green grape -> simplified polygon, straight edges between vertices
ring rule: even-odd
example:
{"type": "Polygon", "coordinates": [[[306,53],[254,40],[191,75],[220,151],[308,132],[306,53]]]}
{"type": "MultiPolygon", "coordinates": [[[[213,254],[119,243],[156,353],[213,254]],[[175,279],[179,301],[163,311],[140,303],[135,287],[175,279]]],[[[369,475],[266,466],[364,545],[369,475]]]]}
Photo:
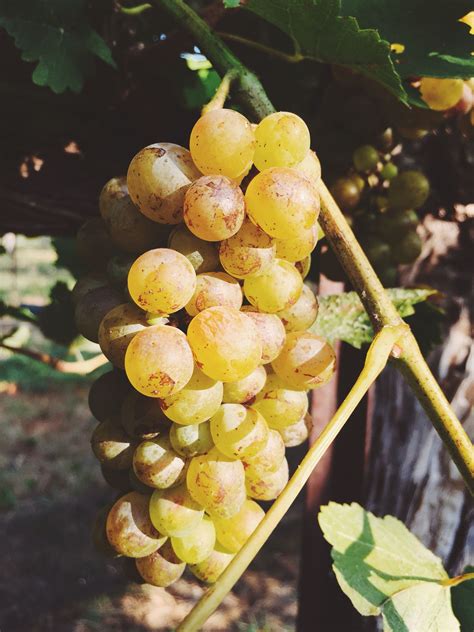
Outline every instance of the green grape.
{"type": "Polygon", "coordinates": [[[396,245],[392,252],[392,258],[395,263],[402,264],[409,264],[414,262],[418,258],[422,251],[422,240],[415,230],[411,230],[404,235],[396,245]]]}
{"type": "Polygon", "coordinates": [[[79,333],[92,342],[98,342],[98,334],[101,321],[110,310],[123,302],[123,297],[119,292],[109,287],[99,287],[88,292],[79,300],[75,308],[74,316],[76,325],[79,333]]]}
{"type": "Polygon", "coordinates": [[[143,330],[148,326],[146,313],[136,306],[129,303],[126,303],[115,307],[105,315],[100,324],[98,336],[100,347],[105,356],[117,367],[123,369],[125,360],[125,354],[129,344],[135,335],[139,332],[143,330]]]}
{"type": "Polygon", "coordinates": [[[108,287],[108,280],[106,275],[101,271],[92,271],[78,280],[71,291],[71,299],[75,307],[86,294],[95,289],[108,287]]]}
{"type": "Polygon", "coordinates": [[[131,486],[129,478],[129,470],[118,470],[112,469],[106,465],[102,464],[100,467],[102,476],[104,480],[110,487],[123,493],[127,492],[131,490],[131,486]]]}
{"type": "Polygon", "coordinates": [[[348,212],[355,208],[359,204],[360,198],[360,191],[358,186],[354,180],[348,176],[344,178],[338,178],[331,187],[330,190],[336,202],[343,211],[348,212]]]}
{"type": "Polygon", "coordinates": [[[286,457],[276,472],[268,472],[262,477],[256,474],[252,471],[246,471],[246,485],[247,495],[255,500],[268,501],[276,499],[283,490],[288,482],[289,476],[288,463],[286,457]]]}
{"type": "Polygon", "coordinates": [[[123,402],[130,389],[124,373],[122,371],[114,370],[103,374],[93,382],[90,388],[88,399],[89,408],[93,416],[99,421],[106,421],[107,419],[116,417],[119,413],[123,402]]]}
{"type": "Polygon", "coordinates": [[[219,248],[219,256],[221,264],[226,271],[233,276],[240,279],[253,275],[262,273],[275,260],[275,247],[274,240],[262,230],[246,218],[238,232],[227,240],[222,241],[219,248]]]}
{"type": "Polygon", "coordinates": [[[159,490],[155,490],[152,495],[150,500],[149,509],[151,521],[156,529],[161,533],[168,536],[179,537],[184,537],[194,530],[198,526],[202,520],[204,515],[204,509],[191,496],[185,483],[171,489],[159,490]]]}
{"type": "Polygon", "coordinates": [[[170,542],[166,542],[160,549],[147,556],[136,560],[136,567],[139,573],[147,583],[159,587],[166,588],[178,580],[182,575],[187,565],[177,557],[173,550],[170,542]]]}
{"type": "Polygon", "coordinates": [[[133,456],[133,468],[138,479],[150,487],[160,489],[164,489],[180,483],[183,479],[185,472],[185,462],[183,458],[173,450],[170,440],[167,436],[160,436],[153,439],[146,440],[139,444],[136,449],[133,456]]]}
{"type": "Polygon", "coordinates": [[[209,419],[218,409],[222,401],[223,393],[223,387],[222,382],[214,380],[203,373],[199,368],[195,367],[192,377],[184,388],[177,393],[168,397],[162,399],[160,403],[163,413],[174,422],[183,425],[199,424],[209,419]]]}
{"type": "Polygon", "coordinates": [[[254,177],[249,184],[245,196],[248,215],[253,222],[273,238],[284,239],[297,238],[301,233],[302,229],[310,228],[317,220],[320,208],[319,196],[316,188],[303,176],[293,169],[274,167],[261,172],[254,177]]]}
{"type": "Polygon", "coordinates": [[[167,539],[157,531],[150,521],[148,508],[149,502],[149,496],[132,491],[118,499],[108,513],[106,525],[107,538],[114,549],[119,553],[128,557],[137,558],[149,555],[158,549],[167,539]]]}
{"type": "Polygon", "coordinates": [[[268,426],[262,415],[257,411],[239,404],[222,404],[218,411],[210,420],[210,428],[213,440],[218,450],[228,457],[239,458],[255,455],[264,445],[268,434],[268,426]]]}
{"type": "Polygon", "coordinates": [[[226,403],[244,404],[251,400],[261,391],[265,384],[267,375],[263,366],[258,366],[252,373],[238,381],[232,382],[224,383],[223,402],[226,403]]]}
{"type": "Polygon", "coordinates": [[[432,110],[441,111],[447,110],[456,105],[462,97],[463,91],[463,81],[460,79],[447,79],[428,77],[422,77],[420,84],[420,92],[422,98],[432,110]]]}
{"type": "Polygon", "coordinates": [[[92,529],[92,540],[94,547],[98,553],[108,558],[116,558],[121,556],[110,544],[107,537],[106,526],[107,516],[112,506],[108,505],[98,511],[96,514],[92,529]]]}
{"type": "Polygon", "coordinates": [[[270,428],[278,429],[297,422],[301,417],[305,415],[308,409],[308,399],[306,393],[301,390],[294,390],[282,382],[276,374],[268,374],[265,386],[257,396],[252,406],[256,410],[262,414],[270,428]]]}
{"type": "Polygon", "coordinates": [[[305,177],[314,185],[318,183],[321,177],[321,165],[319,160],[315,152],[310,150],[302,161],[292,168],[305,177]]]}
{"type": "Polygon", "coordinates": [[[311,256],[306,256],[303,260],[299,261],[294,264],[300,275],[301,275],[302,279],[306,278],[310,271],[311,265],[311,256]]]}
{"type": "Polygon", "coordinates": [[[393,243],[396,248],[397,242],[408,232],[416,229],[419,223],[419,219],[417,214],[414,210],[408,209],[406,210],[390,210],[381,215],[377,224],[377,231],[379,235],[389,243],[393,243]]]}
{"type": "Polygon", "coordinates": [[[379,161],[379,156],[378,152],[375,147],[368,145],[364,145],[359,147],[354,151],[353,158],[353,163],[356,170],[360,172],[367,172],[375,170],[379,161]]]}
{"type": "Polygon", "coordinates": [[[318,313],[319,305],[316,297],[312,290],[307,285],[303,285],[301,294],[297,301],[291,306],[284,310],[276,313],[281,320],[287,332],[302,331],[310,328],[316,320],[318,313]]]}
{"type": "Polygon", "coordinates": [[[205,560],[197,564],[189,566],[189,570],[201,581],[211,584],[215,583],[222,573],[232,560],[235,555],[229,552],[217,542],[213,551],[205,560]]]}
{"type": "Polygon", "coordinates": [[[194,368],[193,354],[184,333],[174,327],[159,325],[155,325],[148,328],[135,335],[128,347],[125,358],[125,369],[132,386],[142,394],[151,397],[168,397],[180,391],[190,381],[194,368]]]}
{"type": "Polygon", "coordinates": [[[170,143],[156,143],[143,148],[132,160],[129,166],[127,176],[127,185],[131,199],[145,216],[154,221],[163,224],[179,224],[183,218],[183,206],[184,194],[191,183],[201,175],[194,164],[189,151],[178,145],[170,143]]]}
{"type": "Polygon", "coordinates": [[[288,112],[275,112],[262,119],[255,129],[255,138],[256,144],[253,162],[259,171],[272,167],[293,167],[304,160],[310,149],[310,134],[306,124],[298,115],[288,112]]]}
{"type": "Polygon", "coordinates": [[[276,255],[277,257],[294,263],[301,260],[310,255],[316,246],[319,232],[317,222],[314,225],[307,229],[302,229],[300,235],[296,238],[285,240],[276,240],[276,255]]]}
{"type": "Polygon", "coordinates": [[[260,311],[271,313],[276,313],[289,307],[295,303],[301,294],[303,285],[303,279],[295,267],[290,263],[282,259],[276,259],[265,271],[257,276],[247,277],[244,282],[244,293],[249,303],[260,311]]]}
{"type": "Polygon", "coordinates": [[[184,307],[192,297],[196,287],[196,274],[192,265],[184,255],[167,248],[158,248],[145,253],[138,258],[131,267],[128,277],[128,288],[133,301],[140,307],[146,311],[167,314],[173,313],[184,307]]]}
{"type": "Polygon", "coordinates": [[[252,500],[247,499],[238,513],[229,519],[217,518],[214,520],[215,530],[219,543],[232,553],[237,553],[243,546],[263,519],[265,515],[264,511],[257,503],[252,500]]]}
{"type": "Polygon", "coordinates": [[[183,426],[176,424],[172,425],[169,435],[172,446],[177,453],[186,458],[190,458],[194,456],[208,452],[214,445],[210,429],[210,423],[207,421],[202,423],[183,426]]]}
{"type": "Polygon", "coordinates": [[[261,364],[267,364],[277,357],[283,347],[286,337],[285,329],[281,320],[276,314],[269,314],[258,312],[255,307],[250,305],[242,306],[242,311],[253,321],[257,329],[262,345],[261,364]]]}
{"type": "Polygon", "coordinates": [[[254,455],[243,459],[243,463],[245,468],[245,473],[249,472],[252,476],[265,477],[265,473],[278,471],[285,457],[285,445],[281,435],[282,429],[278,430],[270,429],[267,438],[265,445],[254,455]]]}
{"type": "Polygon", "coordinates": [[[184,224],[176,227],[170,235],[168,242],[168,247],[184,255],[190,262],[197,274],[214,271],[218,269],[219,265],[219,261],[217,249],[215,245],[207,241],[200,239],[190,232],[184,224]]]}
{"type": "Polygon", "coordinates": [[[419,171],[412,170],[403,172],[397,176],[391,181],[389,189],[389,203],[392,209],[416,209],[422,206],[427,199],[430,191],[429,183],[425,176],[419,171]]]}
{"type": "Polygon", "coordinates": [[[262,344],[256,327],[252,319],[236,309],[224,307],[212,307],[201,312],[194,317],[188,328],[187,337],[198,365],[205,374],[214,379],[226,382],[239,380],[253,371],[260,362],[262,350],[262,344]]]}
{"type": "Polygon", "coordinates": [[[385,266],[390,264],[391,256],[391,251],[390,246],[386,243],[375,237],[373,237],[367,244],[364,248],[366,254],[370,262],[376,267],[382,268],[385,266]]]}
{"type": "Polygon", "coordinates": [[[300,419],[297,423],[280,429],[279,432],[283,440],[285,447],[289,448],[299,446],[307,440],[312,428],[312,420],[311,416],[308,412],[304,417],[300,419]]]}
{"type": "Polygon", "coordinates": [[[190,316],[194,316],[201,311],[210,307],[216,306],[231,307],[240,309],[243,299],[242,291],[239,282],[230,275],[223,272],[211,272],[197,275],[195,292],[189,302],[186,304],[185,309],[190,316]]]}
{"type": "Polygon", "coordinates": [[[193,457],[189,465],[186,482],[189,492],[196,502],[203,506],[211,516],[230,517],[237,513],[245,500],[245,479],[244,468],[241,461],[226,456],[216,448],[212,448],[208,453],[193,457]]]}
{"type": "Polygon", "coordinates": [[[162,412],[160,406],[160,402],[155,398],[146,397],[134,390],[131,390],[124,399],[120,411],[120,417],[122,426],[130,437],[137,439],[150,439],[154,438],[159,434],[166,433],[170,426],[170,421],[162,412]]]}
{"type": "Polygon", "coordinates": [[[189,230],[200,239],[213,242],[230,238],[241,228],[245,215],[245,203],[243,194],[239,186],[234,181],[227,177],[219,175],[210,175],[201,177],[190,186],[185,195],[184,204],[184,220],[189,230]]]}
{"type": "Polygon", "coordinates": [[[331,378],[335,370],[336,358],[333,348],[322,338],[310,332],[292,332],[287,335],[285,345],[277,359],[272,362],[272,367],[275,372],[288,387],[298,389],[312,389],[322,386],[331,378]]]}
{"type": "Polygon", "coordinates": [[[112,421],[102,421],[95,429],[92,435],[91,442],[91,446],[94,454],[98,460],[109,468],[120,470],[129,468],[132,461],[134,447],[131,440],[122,428],[112,421]]]}
{"type": "Polygon", "coordinates": [[[248,120],[241,114],[233,110],[223,108],[209,111],[199,118],[192,130],[190,138],[190,149],[192,157],[199,170],[204,174],[209,175],[219,174],[234,179],[239,179],[248,172],[253,160],[255,145],[255,139],[252,127],[248,120]]]}
{"type": "Polygon", "coordinates": [[[210,518],[205,517],[192,531],[182,538],[176,537],[171,537],[171,543],[174,551],[177,557],[184,562],[190,564],[197,564],[205,560],[211,554],[214,549],[216,538],[216,532],[214,524],[210,518]]]}
{"type": "Polygon", "coordinates": [[[398,167],[392,162],[387,162],[382,168],[380,173],[381,177],[385,180],[393,180],[398,174],[398,167]]]}
{"type": "Polygon", "coordinates": [[[110,237],[108,233],[106,225],[102,218],[94,217],[87,220],[79,229],[76,238],[76,247],[78,256],[83,262],[87,266],[93,269],[104,269],[107,261],[113,253],[114,247],[110,237]]]}

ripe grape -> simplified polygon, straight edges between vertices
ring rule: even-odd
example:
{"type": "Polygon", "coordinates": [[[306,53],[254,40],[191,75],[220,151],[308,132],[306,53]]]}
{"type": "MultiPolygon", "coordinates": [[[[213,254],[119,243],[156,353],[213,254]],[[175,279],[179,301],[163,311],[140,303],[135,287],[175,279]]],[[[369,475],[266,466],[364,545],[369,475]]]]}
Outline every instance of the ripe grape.
{"type": "Polygon", "coordinates": [[[298,115],[288,112],[275,112],[262,119],[255,129],[255,136],[256,144],[254,158],[254,163],[259,171],[272,167],[293,167],[302,161],[308,153],[310,148],[310,134],[306,124],[298,115]]]}
{"type": "Polygon", "coordinates": [[[266,442],[262,448],[254,455],[249,457],[245,457],[243,460],[246,474],[248,472],[255,476],[264,477],[267,472],[274,472],[279,469],[285,457],[285,445],[281,435],[282,429],[279,430],[269,429],[269,431],[266,442]]]}
{"type": "Polygon", "coordinates": [[[223,399],[223,403],[232,403],[243,404],[253,399],[262,389],[266,381],[267,375],[263,366],[258,366],[252,373],[238,381],[232,382],[228,382],[224,384],[223,399]]]}
{"type": "Polygon", "coordinates": [[[249,302],[260,311],[271,313],[279,312],[293,305],[298,299],[301,293],[303,285],[302,277],[292,264],[282,259],[276,259],[265,271],[257,276],[247,277],[244,282],[244,293],[249,302]]]}
{"type": "Polygon", "coordinates": [[[253,321],[257,329],[262,345],[262,349],[261,364],[267,364],[277,357],[283,347],[286,337],[285,329],[281,320],[276,314],[267,314],[256,311],[256,308],[250,305],[242,306],[242,311],[253,321]]]}
{"type": "Polygon", "coordinates": [[[167,587],[179,579],[185,570],[186,564],[179,559],[174,552],[170,543],[166,542],[160,549],[147,556],[136,560],[136,568],[145,581],[150,584],[163,588],[167,587]]]}
{"type": "Polygon", "coordinates": [[[270,427],[274,429],[278,429],[296,423],[301,417],[305,415],[308,409],[308,399],[306,393],[301,390],[293,390],[291,386],[284,384],[280,378],[274,374],[268,374],[265,386],[257,396],[252,406],[253,408],[261,413],[270,427]]]}
{"type": "Polygon", "coordinates": [[[223,272],[211,272],[197,275],[195,292],[185,308],[189,315],[194,316],[201,311],[210,307],[217,306],[234,307],[232,308],[240,309],[243,299],[242,291],[239,282],[230,275],[223,272]]]}
{"type": "Polygon", "coordinates": [[[149,439],[154,438],[159,434],[167,432],[171,424],[169,420],[161,410],[159,401],[155,398],[146,397],[134,390],[131,390],[124,399],[121,407],[120,416],[122,426],[130,437],[137,439],[149,439]]]}
{"type": "Polygon", "coordinates": [[[106,271],[107,278],[110,285],[122,291],[126,287],[128,274],[134,260],[131,256],[115,255],[108,260],[106,271]]]}
{"type": "Polygon", "coordinates": [[[396,264],[408,264],[413,262],[420,256],[422,249],[422,241],[418,234],[414,230],[410,230],[399,241],[393,251],[392,258],[396,264]]]}
{"type": "Polygon", "coordinates": [[[176,227],[170,235],[168,242],[168,247],[182,254],[188,259],[195,270],[196,274],[208,272],[217,270],[219,266],[219,261],[217,249],[215,245],[207,241],[200,239],[190,232],[184,224],[176,227]]]}
{"type": "Polygon", "coordinates": [[[183,426],[177,424],[173,424],[170,430],[169,437],[173,448],[177,453],[186,458],[190,458],[199,454],[203,454],[207,452],[212,448],[214,444],[210,430],[210,423],[207,421],[202,423],[183,426]]]}
{"type": "Polygon", "coordinates": [[[212,448],[208,453],[193,457],[189,465],[186,481],[189,492],[195,501],[202,505],[211,516],[230,517],[236,514],[240,509],[245,499],[245,479],[244,468],[241,461],[226,456],[216,448],[212,448]]]}
{"type": "Polygon", "coordinates": [[[268,472],[262,477],[258,475],[253,471],[246,470],[246,488],[248,496],[256,500],[267,501],[273,500],[277,498],[283,490],[287,483],[289,478],[288,462],[285,458],[279,468],[273,472],[268,472]]]}
{"type": "Polygon", "coordinates": [[[75,308],[74,318],[79,333],[92,342],[98,342],[98,335],[100,323],[107,313],[112,309],[123,302],[123,296],[117,291],[109,287],[99,287],[88,292],[80,298],[75,308]]]}
{"type": "Polygon", "coordinates": [[[131,267],[128,277],[128,287],[131,297],[138,306],[147,311],[158,313],[168,314],[178,311],[186,305],[193,295],[196,285],[196,274],[190,262],[184,255],[167,248],[158,248],[145,253],[138,258],[131,267]]]}
{"type": "Polygon", "coordinates": [[[335,364],[336,360],[334,350],[324,339],[310,332],[292,332],[287,335],[285,344],[278,358],[271,363],[275,372],[288,387],[298,389],[313,389],[323,385],[331,378],[335,370],[335,364]]]}
{"type": "Polygon", "coordinates": [[[245,203],[243,194],[239,186],[228,177],[216,175],[203,176],[194,182],[186,192],[184,202],[184,220],[189,230],[200,239],[213,242],[231,238],[240,228],[245,216],[245,203]]]}
{"type": "Polygon", "coordinates": [[[203,519],[204,513],[202,506],[197,503],[191,496],[187,488],[185,483],[171,489],[159,490],[155,490],[150,498],[149,509],[151,521],[157,530],[167,536],[184,537],[195,529],[203,519]]]}
{"type": "Polygon", "coordinates": [[[134,388],[144,395],[163,398],[174,394],[181,390],[189,381],[192,375],[194,368],[193,354],[184,333],[174,327],[159,325],[155,325],[148,328],[135,335],[128,347],[125,358],[125,367],[127,376],[134,388]]]}
{"type": "Polygon", "coordinates": [[[422,98],[432,110],[441,111],[449,109],[457,104],[461,98],[463,93],[463,81],[460,79],[445,79],[429,77],[423,77],[420,83],[420,91],[422,98]]]}
{"type": "Polygon", "coordinates": [[[213,551],[204,561],[197,564],[189,566],[189,570],[199,579],[204,582],[212,584],[215,583],[222,573],[232,560],[235,555],[229,552],[217,542],[213,551]]]}
{"type": "Polygon", "coordinates": [[[287,332],[302,331],[310,328],[314,323],[317,317],[319,308],[317,298],[311,289],[307,285],[303,285],[301,294],[297,301],[291,306],[277,313],[277,315],[281,320],[287,332]]]}
{"type": "Polygon", "coordinates": [[[276,240],[276,255],[278,258],[286,260],[293,263],[301,260],[310,255],[316,246],[319,232],[317,222],[314,225],[307,229],[302,229],[299,236],[295,238],[282,240],[276,240]]]}
{"type": "Polygon", "coordinates": [[[185,536],[181,538],[177,537],[172,537],[171,542],[174,552],[179,559],[189,564],[197,564],[205,560],[211,554],[214,549],[216,538],[216,532],[214,524],[210,518],[204,517],[202,521],[189,533],[185,536]]]}
{"type": "Polygon", "coordinates": [[[213,440],[220,452],[229,457],[238,458],[254,455],[263,447],[267,439],[268,429],[266,421],[258,411],[239,404],[228,403],[222,405],[210,421],[210,428],[213,440]]]}
{"type": "Polygon", "coordinates": [[[309,413],[308,413],[295,424],[279,429],[279,432],[283,440],[285,446],[289,448],[298,446],[306,441],[312,428],[312,419],[309,413]]]}
{"type": "Polygon", "coordinates": [[[128,303],[117,306],[107,313],[101,322],[98,335],[100,347],[105,356],[118,368],[124,368],[125,354],[129,344],[136,334],[144,329],[148,326],[146,313],[136,306],[128,303]]]}
{"type": "Polygon", "coordinates": [[[261,361],[262,346],[257,329],[253,321],[243,313],[233,308],[221,307],[213,307],[205,310],[196,315],[189,325],[187,335],[198,365],[205,374],[214,379],[222,381],[235,381],[241,379],[253,371],[261,361]]]}
{"type": "Polygon", "coordinates": [[[184,425],[199,424],[209,419],[218,409],[222,401],[223,393],[223,387],[222,382],[213,379],[203,373],[199,368],[195,367],[193,374],[186,386],[177,393],[168,397],[162,399],[160,403],[163,413],[170,419],[176,423],[184,425]]]}
{"type": "Polygon", "coordinates": [[[219,543],[232,553],[237,553],[243,546],[265,516],[265,512],[257,503],[252,500],[246,500],[238,513],[229,519],[217,518],[214,520],[215,530],[219,543]]]}
{"type": "Polygon", "coordinates": [[[360,191],[355,181],[351,178],[338,178],[331,187],[330,190],[336,202],[343,211],[347,212],[355,208],[359,204],[360,198],[360,191]]]}
{"type": "Polygon", "coordinates": [[[102,218],[94,217],[87,220],[79,229],[76,238],[76,245],[77,253],[79,257],[87,267],[94,269],[103,269],[107,261],[113,253],[114,248],[105,223],[102,218]]]}
{"type": "Polygon", "coordinates": [[[124,399],[129,392],[130,388],[125,375],[122,371],[114,370],[103,374],[93,382],[90,388],[88,400],[90,410],[93,416],[99,421],[105,421],[118,415],[124,399]]]}
{"type": "Polygon", "coordinates": [[[303,176],[293,169],[274,167],[261,172],[254,177],[248,185],[245,197],[248,213],[252,221],[268,234],[273,237],[280,239],[287,239],[299,237],[302,229],[306,229],[312,226],[318,218],[320,207],[319,197],[316,188],[303,176]]]}
{"type": "Polygon", "coordinates": [[[134,446],[132,445],[131,440],[122,428],[112,421],[103,421],[95,429],[92,435],[91,442],[91,446],[94,454],[98,460],[109,468],[119,470],[129,468],[132,462],[134,446]]]}
{"type": "Polygon", "coordinates": [[[373,171],[377,166],[379,159],[379,155],[377,151],[374,146],[368,145],[364,145],[359,147],[354,151],[353,158],[353,163],[356,170],[360,172],[364,172],[373,171]]]}
{"type": "Polygon", "coordinates": [[[118,499],[109,512],[106,523],[107,538],[114,549],[123,555],[134,558],[145,557],[158,549],[167,540],[155,529],[150,520],[148,508],[149,502],[148,496],[132,491],[118,499]]]}
{"type": "Polygon", "coordinates": [[[299,261],[294,264],[296,268],[300,274],[303,280],[306,278],[310,271],[311,265],[311,256],[306,256],[303,260],[299,261]]]}
{"type": "Polygon", "coordinates": [[[75,307],[85,295],[91,291],[98,288],[103,288],[108,286],[108,280],[106,275],[101,271],[92,271],[79,279],[74,286],[71,292],[71,299],[75,307]]]}
{"type": "Polygon", "coordinates": [[[179,224],[182,220],[182,210],[185,191],[192,182],[200,176],[188,150],[175,144],[169,143],[156,143],[143,148],[131,161],[127,175],[127,184],[132,201],[136,204],[144,215],[153,221],[164,224],[179,224]]]}
{"type": "Polygon", "coordinates": [[[219,248],[219,256],[221,264],[228,273],[237,278],[243,278],[261,273],[275,260],[275,247],[274,240],[262,230],[246,218],[238,232],[227,240],[222,241],[219,248]]]}
{"type": "Polygon", "coordinates": [[[173,450],[168,436],[160,436],[153,439],[146,440],[138,445],[133,456],[133,466],[136,476],[146,485],[159,489],[165,489],[181,482],[184,476],[185,462],[183,458],[173,450]]]}
{"type": "Polygon", "coordinates": [[[321,177],[321,165],[319,160],[315,152],[310,150],[302,161],[296,165],[293,166],[293,169],[308,179],[313,185],[317,185],[321,177]]]}
{"type": "Polygon", "coordinates": [[[252,164],[255,146],[255,139],[251,124],[243,115],[233,110],[223,108],[209,111],[199,118],[192,130],[190,140],[190,149],[192,157],[199,170],[206,175],[220,174],[235,179],[239,179],[248,172],[252,164]]]}
{"type": "Polygon", "coordinates": [[[398,209],[416,209],[420,207],[424,204],[428,197],[430,189],[429,183],[427,179],[420,171],[410,170],[402,173],[397,176],[391,181],[389,189],[389,204],[391,208],[398,209]]]}

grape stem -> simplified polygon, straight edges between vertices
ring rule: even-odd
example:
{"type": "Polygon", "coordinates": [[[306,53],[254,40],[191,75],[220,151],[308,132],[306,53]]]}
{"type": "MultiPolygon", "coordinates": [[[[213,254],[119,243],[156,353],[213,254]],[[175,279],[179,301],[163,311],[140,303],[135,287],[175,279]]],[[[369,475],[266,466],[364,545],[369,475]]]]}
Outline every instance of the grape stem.
{"type": "Polygon", "coordinates": [[[107,358],[102,353],[86,360],[72,361],[67,361],[49,354],[23,347],[16,347],[0,342],[0,348],[16,354],[22,355],[48,366],[62,373],[72,373],[81,375],[85,375],[90,373],[108,362],[107,358]]]}
{"type": "Polygon", "coordinates": [[[119,11],[125,15],[136,16],[141,14],[149,9],[153,8],[151,4],[147,3],[144,3],[139,5],[131,7],[125,7],[119,4],[119,11]]]}
{"type": "Polygon", "coordinates": [[[304,55],[297,51],[293,53],[286,53],[274,48],[267,46],[263,44],[236,34],[219,31],[215,34],[225,40],[241,44],[275,58],[288,63],[299,63],[305,59],[304,55]]]}
{"type": "Polygon", "coordinates": [[[326,452],[370,387],[384,368],[395,345],[409,333],[409,326],[402,322],[395,325],[384,326],[375,336],[368,350],[364,367],[349,393],[335,414],[306,454],[289,482],[244,546],[221,575],[216,583],[210,588],[177,628],[177,632],[194,632],[200,629],[206,620],[219,605],[257,554],[289,508],[305,484],[314,469],[326,452]]]}
{"type": "Polygon", "coordinates": [[[231,69],[224,75],[213,97],[202,109],[202,115],[210,111],[223,108],[229,94],[232,83],[238,78],[238,73],[236,69],[231,69]]]}

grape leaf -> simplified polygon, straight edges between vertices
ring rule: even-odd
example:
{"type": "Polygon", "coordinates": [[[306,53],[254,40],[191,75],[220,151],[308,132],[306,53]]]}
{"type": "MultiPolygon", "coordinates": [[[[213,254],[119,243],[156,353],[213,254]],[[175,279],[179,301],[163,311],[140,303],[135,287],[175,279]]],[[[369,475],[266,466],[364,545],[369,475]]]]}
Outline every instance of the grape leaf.
{"type": "MultiPolygon", "coordinates": [[[[319,297],[319,311],[317,320],[311,328],[312,332],[324,337],[330,341],[339,340],[346,342],[356,348],[361,348],[363,344],[371,343],[373,336],[373,329],[368,316],[356,292],[343,293],[319,297]]],[[[434,294],[436,290],[424,288],[414,289],[395,288],[387,290],[399,313],[403,317],[409,316],[415,313],[414,305],[426,300],[430,295],[434,294]]]]}
{"type": "Polygon", "coordinates": [[[474,38],[469,33],[470,29],[468,25],[459,21],[464,16],[473,9],[472,0],[433,0],[428,3],[424,0],[400,0],[396,3],[391,0],[342,0],[342,15],[355,17],[362,28],[377,28],[382,38],[392,43],[400,43],[405,47],[402,53],[393,55],[397,70],[402,77],[423,76],[446,77],[468,77],[474,75],[474,58],[471,54],[474,49],[474,38]]]}
{"type": "Polygon", "coordinates": [[[388,42],[383,41],[375,29],[360,29],[355,18],[340,16],[340,0],[264,0],[247,0],[241,4],[246,9],[258,15],[284,32],[293,40],[296,50],[304,56],[321,62],[338,64],[352,68],[381,83],[401,101],[406,102],[407,96],[392,60],[388,42]]]}
{"type": "MultiPolygon", "coordinates": [[[[461,625],[461,632],[472,632],[474,629],[474,577],[473,579],[467,580],[451,588],[453,610],[461,625]]],[[[474,566],[465,566],[463,574],[474,573],[474,566]]]]}
{"type": "Polygon", "coordinates": [[[239,6],[240,4],[240,0],[224,0],[224,7],[227,8],[235,8],[239,6]]]}
{"type": "Polygon", "coordinates": [[[105,42],[96,31],[91,28],[87,22],[85,12],[86,0],[4,0],[0,0],[0,25],[14,38],[15,44],[22,52],[22,60],[29,62],[38,62],[32,76],[33,82],[41,86],[47,86],[57,93],[61,93],[68,89],[78,93],[82,89],[85,76],[93,70],[94,57],[98,57],[111,66],[115,66],[110,50],[105,42]]]}

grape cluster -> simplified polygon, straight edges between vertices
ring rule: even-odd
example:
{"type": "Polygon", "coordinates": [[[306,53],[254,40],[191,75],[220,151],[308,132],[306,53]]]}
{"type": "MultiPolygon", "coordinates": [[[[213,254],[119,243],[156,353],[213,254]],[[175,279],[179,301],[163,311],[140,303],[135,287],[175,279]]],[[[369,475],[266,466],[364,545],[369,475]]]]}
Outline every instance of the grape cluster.
{"type": "Polygon", "coordinates": [[[111,555],[132,558],[143,581],[165,588],[180,577],[187,564],[194,575],[205,582],[214,582],[265,516],[259,502],[275,500],[289,481],[285,448],[301,444],[309,433],[308,391],[327,383],[335,369],[335,352],[325,340],[309,331],[318,314],[318,301],[304,280],[317,239],[319,161],[310,148],[309,130],[299,116],[284,112],[274,113],[255,126],[236,110],[222,109],[208,111],[196,123],[190,136],[190,150],[167,142],[146,146],[131,161],[126,178],[114,178],[105,185],[100,196],[100,219],[91,220],[78,232],[79,251],[91,270],[73,289],[78,328],[85,337],[97,342],[114,367],[91,386],[89,405],[99,423],[90,440],[106,481],[121,494],[112,506],[100,511],[93,534],[100,549],[111,555]]]}

